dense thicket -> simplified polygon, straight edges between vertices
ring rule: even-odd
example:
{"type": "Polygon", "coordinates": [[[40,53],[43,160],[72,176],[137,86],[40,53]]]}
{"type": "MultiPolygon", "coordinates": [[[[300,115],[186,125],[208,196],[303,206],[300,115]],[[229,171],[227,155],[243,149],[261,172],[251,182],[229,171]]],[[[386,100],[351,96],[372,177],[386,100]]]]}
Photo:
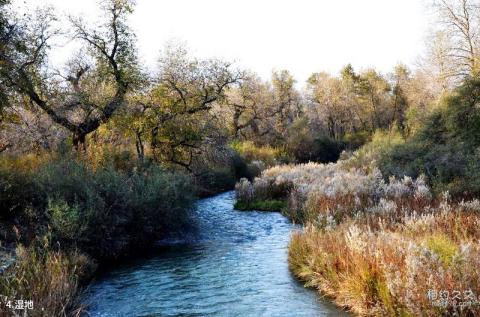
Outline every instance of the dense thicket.
{"type": "Polygon", "coordinates": [[[195,192],[188,177],[179,173],[175,174],[165,172],[155,165],[141,165],[129,170],[119,170],[109,159],[94,168],[83,160],[68,155],[49,158],[30,167],[28,160],[3,159],[0,164],[0,201],[1,219],[4,229],[9,225],[15,226],[16,230],[2,230],[3,242],[22,242],[27,245],[37,236],[50,235],[53,242],[60,243],[64,249],[77,248],[97,259],[102,259],[119,257],[148,246],[151,241],[164,237],[169,233],[183,231],[191,224],[189,213],[195,192]]]}
{"type": "Polygon", "coordinates": [[[480,193],[479,173],[480,169],[480,110],[479,106],[480,90],[480,81],[476,79],[468,79],[454,91],[443,99],[441,105],[426,121],[424,126],[411,138],[403,144],[395,146],[392,150],[385,153],[380,162],[380,166],[383,172],[389,175],[401,176],[406,175],[417,177],[421,174],[426,175],[437,192],[448,191],[452,194],[476,195],[480,193]]]}

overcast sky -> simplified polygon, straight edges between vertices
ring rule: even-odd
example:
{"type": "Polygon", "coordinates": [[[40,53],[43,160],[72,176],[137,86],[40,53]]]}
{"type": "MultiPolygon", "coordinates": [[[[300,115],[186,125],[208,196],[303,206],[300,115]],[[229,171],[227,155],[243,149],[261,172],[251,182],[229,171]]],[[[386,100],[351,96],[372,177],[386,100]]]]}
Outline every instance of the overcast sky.
{"type": "MultiPolygon", "coordinates": [[[[398,61],[412,66],[424,48],[424,41],[428,23],[424,0],[216,0],[137,0],[137,5],[131,21],[138,38],[140,57],[146,65],[154,65],[165,42],[171,39],[186,41],[193,54],[202,57],[218,57],[235,61],[241,66],[253,70],[264,78],[269,78],[272,69],[289,69],[301,83],[314,71],[327,71],[336,74],[346,63],[352,63],[356,69],[374,67],[383,72],[389,72],[398,61]]],[[[95,17],[99,15],[98,0],[18,0],[32,7],[51,3],[60,13],[80,14],[86,17],[95,17]]]]}

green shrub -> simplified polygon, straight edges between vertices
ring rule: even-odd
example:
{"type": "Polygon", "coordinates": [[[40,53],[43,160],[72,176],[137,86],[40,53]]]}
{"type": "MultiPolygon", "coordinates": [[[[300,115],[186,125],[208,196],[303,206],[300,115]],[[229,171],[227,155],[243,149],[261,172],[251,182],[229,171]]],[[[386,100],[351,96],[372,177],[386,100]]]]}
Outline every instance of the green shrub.
{"type": "Polygon", "coordinates": [[[322,137],[318,137],[314,140],[313,147],[313,157],[310,161],[322,163],[336,162],[338,160],[341,153],[345,149],[345,144],[341,141],[334,140],[330,138],[325,136],[320,136],[322,137]]]}
{"type": "Polygon", "coordinates": [[[356,132],[350,132],[345,134],[343,138],[343,141],[348,149],[351,150],[355,150],[359,148],[370,140],[371,134],[367,131],[360,131],[356,132]]]}
{"type": "Polygon", "coordinates": [[[32,181],[33,177],[32,172],[32,164],[29,164],[24,158],[23,160],[12,157],[7,157],[5,156],[0,158],[0,219],[5,220],[10,220],[25,216],[24,213],[30,206],[40,204],[43,199],[32,181]]]}
{"type": "Polygon", "coordinates": [[[27,243],[36,235],[42,235],[51,227],[53,238],[66,248],[77,248],[97,259],[119,257],[148,244],[149,242],[172,232],[185,229],[190,223],[189,213],[195,192],[189,177],[179,173],[175,174],[167,173],[155,165],[137,167],[126,172],[116,168],[106,160],[94,169],[80,159],[68,156],[53,159],[31,170],[13,169],[0,169],[0,191],[8,194],[0,202],[10,216],[20,226],[21,241],[27,243]]]}
{"type": "Polygon", "coordinates": [[[345,146],[344,142],[337,140],[335,140],[323,134],[312,134],[312,132],[308,125],[308,119],[303,117],[296,120],[289,129],[286,144],[286,150],[293,158],[296,163],[318,162],[323,163],[334,162],[338,160],[340,153],[344,150],[345,146]]]}
{"type": "Polygon", "coordinates": [[[50,223],[54,232],[58,233],[59,237],[64,239],[75,240],[79,239],[83,234],[85,230],[85,225],[81,216],[80,207],[76,205],[69,206],[68,203],[63,200],[50,200],[48,203],[47,212],[50,216],[50,223]]]}
{"type": "Polygon", "coordinates": [[[452,195],[475,195],[480,193],[478,176],[480,137],[480,109],[477,101],[480,97],[480,80],[469,79],[449,96],[445,97],[441,107],[429,117],[424,126],[410,139],[404,144],[397,145],[382,155],[379,166],[384,174],[392,174],[398,176],[407,175],[415,177],[421,174],[427,175],[431,184],[436,192],[448,190],[452,195]]]}
{"type": "Polygon", "coordinates": [[[252,174],[250,170],[249,171],[248,163],[240,154],[235,151],[233,151],[231,159],[231,162],[234,173],[234,176],[236,180],[243,178],[251,179],[256,176],[252,174]]]}
{"type": "Polygon", "coordinates": [[[367,143],[355,151],[356,152],[351,153],[350,157],[345,160],[345,166],[351,168],[353,167],[358,168],[363,168],[367,167],[370,168],[376,165],[376,161],[382,157],[382,155],[390,149],[397,145],[403,144],[404,140],[402,136],[398,130],[387,131],[377,130],[373,135],[370,142],[367,143]]]}
{"type": "Polygon", "coordinates": [[[454,257],[458,252],[458,248],[456,244],[449,239],[447,235],[441,234],[435,234],[428,237],[425,242],[426,246],[433,252],[437,255],[444,266],[448,267],[452,262],[454,257]]]}
{"type": "Polygon", "coordinates": [[[180,173],[172,174],[164,171],[157,166],[153,166],[141,173],[135,173],[132,177],[132,185],[130,202],[130,206],[126,207],[133,211],[133,227],[131,227],[131,235],[135,235],[138,230],[142,230],[157,237],[164,235],[169,232],[185,230],[191,223],[190,213],[192,204],[196,196],[194,187],[192,186],[190,177],[180,173]]]}
{"type": "Polygon", "coordinates": [[[338,160],[341,153],[344,150],[345,146],[343,142],[334,140],[326,136],[319,136],[315,138],[309,137],[299,141],[290,149],[297,163],[317,162],[322,163],[336,162],[338,160]]]}

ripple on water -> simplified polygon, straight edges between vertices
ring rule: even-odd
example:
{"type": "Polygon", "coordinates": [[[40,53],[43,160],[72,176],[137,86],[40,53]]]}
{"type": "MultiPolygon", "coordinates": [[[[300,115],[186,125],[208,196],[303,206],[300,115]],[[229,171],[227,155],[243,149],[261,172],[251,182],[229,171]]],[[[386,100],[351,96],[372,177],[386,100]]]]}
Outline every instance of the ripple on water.
{"type": "Polygon", "coordinates": [[[151,257],[124,264],[102,276],[89,289],[86,300],[90,305],[89,316],[270,316],[339,316],[343,313],[317,296],[314,291],[305,288],[292,277],[288,269],[287,258],[287,249],[290,233],[297,228],[278,213],[258,212],[240,212],[233,210],[234,196],[233,191],[198,201],[195,211],[198,222],[198,234],[190,243],[174,243],[151,257]]]}

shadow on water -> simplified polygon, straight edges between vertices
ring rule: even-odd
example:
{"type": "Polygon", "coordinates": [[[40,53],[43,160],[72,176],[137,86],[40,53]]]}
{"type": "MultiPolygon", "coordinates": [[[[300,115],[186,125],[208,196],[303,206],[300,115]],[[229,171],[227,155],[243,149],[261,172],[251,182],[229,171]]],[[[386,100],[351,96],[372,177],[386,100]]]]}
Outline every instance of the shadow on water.
{"type": "Polygon", "coordinates": [[[287,259],[287,249],[290,233],[299,229],[278,213],[258,212],[241,212],[233,210],[234,196],[233,191],[198,201],[195,210],[195,215],[198,219],[198,228],[196,235],[185,240],[160,241],[153,252],[148,256],[129,261],[102,275],[90,286],[85,301],[90,305],[89,316],[337,316],[345,314],[330,303],[318,297],[314,291],[305,288],[289,273],[287,259]]]}

